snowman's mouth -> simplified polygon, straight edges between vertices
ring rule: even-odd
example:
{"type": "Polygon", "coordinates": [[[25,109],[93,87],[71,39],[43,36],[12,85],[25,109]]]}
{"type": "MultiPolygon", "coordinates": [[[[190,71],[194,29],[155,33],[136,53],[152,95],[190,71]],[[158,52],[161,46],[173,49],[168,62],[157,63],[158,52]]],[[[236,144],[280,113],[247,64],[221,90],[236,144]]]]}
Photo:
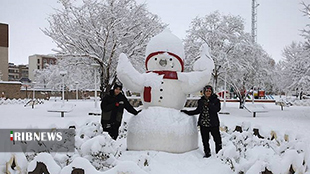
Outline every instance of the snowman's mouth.
{"type": "Polygon", "coordinates": [[[159,64],[163,67],[165,67],[167,64],[167,60],[165,59],[161,59],[159,62],[159,64]]]}

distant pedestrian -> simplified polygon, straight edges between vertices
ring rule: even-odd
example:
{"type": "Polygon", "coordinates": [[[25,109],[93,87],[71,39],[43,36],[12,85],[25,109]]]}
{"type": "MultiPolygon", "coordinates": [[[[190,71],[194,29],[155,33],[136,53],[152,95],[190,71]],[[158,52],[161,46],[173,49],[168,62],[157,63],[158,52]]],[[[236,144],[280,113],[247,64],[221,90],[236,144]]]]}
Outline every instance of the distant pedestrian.
{"type": "Polygon", "coordinates": [[[103,97],[101,104],[102,115],[101,116],[101,122],[103,130],[104,131],[108,132],[111,137],[115,140],[117,139],[119,132],[119,128],[121,124],[123,115],[124,108],[130,113],[136,115],[140,112],[133,108],[133,107],[128,101],[128,100],[122,92],[122,84],[118,82],[114,85],[114,86],[110,93],[103,97]]]}
{"type": "Polygon", "coordinates": [[[207,158],[211,156],[211,154],[209,142],[210,134],[209,136],[210,132],[215,142],[215,149],[217,154],[222,148],[222,142],[219,127],[220,123],[219,120],[218,113],[221,109],[220,102],[217,96],[214,92],[212,86],[208,85],[203,88],[203,95],[198,101],[198,105],[196,109],[191,111],[183,110],[180,111],[183,112],[189,115],[194,115],[199,114],[198,125],[200,126],[200,130],[204,149],[205,157],[207,158]]]}

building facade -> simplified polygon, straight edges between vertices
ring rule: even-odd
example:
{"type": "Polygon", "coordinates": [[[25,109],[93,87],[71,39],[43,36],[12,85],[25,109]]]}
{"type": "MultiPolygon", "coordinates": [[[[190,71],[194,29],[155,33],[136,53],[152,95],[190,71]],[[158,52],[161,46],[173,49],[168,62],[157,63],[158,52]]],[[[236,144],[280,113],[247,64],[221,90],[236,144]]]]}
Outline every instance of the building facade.
{"type": "Polygon", "coordinates": [[[29,66],[28,64],[29,69],[28,74],[28,78],[32,81],[36,80],[35,79],[35,72],[36,70],[40,70],[44,69],[47,65],[55,65],[57,60],[56,58],[50,55],[40,55],[34,54],[36,55],[29,56],[29,66]]]}
{"type": "Polygon", "coordinates": [[[8,81],[8,60],[9,42],[9,28],[8,24],[6,24],[0,23],[0,80],[4,81],[8,81]]]}
{"type": "Polygon", "coordinates": [[[21,81],[23,79],[28,79],[28,65],[16,65],[13,63],[9,63],[8,71],[9,73],[8,72],[9,79],[7,80],[12,81],[21,81]]]}
{"type": "Polygon", "coordinates": [[[8,80],[11,81],[18,81],[19,79],[19,71],[18,66],[14,65],[13,63],[9,63],[8,72],[9,72],[8,75],[9,76],[8,80]]]}

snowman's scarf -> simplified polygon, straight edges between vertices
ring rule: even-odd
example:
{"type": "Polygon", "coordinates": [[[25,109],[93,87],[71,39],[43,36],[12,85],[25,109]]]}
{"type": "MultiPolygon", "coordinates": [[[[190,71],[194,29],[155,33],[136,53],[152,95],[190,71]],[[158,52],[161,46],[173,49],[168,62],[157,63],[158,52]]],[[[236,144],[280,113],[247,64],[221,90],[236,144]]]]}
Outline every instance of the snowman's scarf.
{"type": "Polygon", "coordinates": [[[147,73],[151,72],[156,73],[159,75],[164,75],[163,78],[166,79],[173,79],[178,80],[177,72],[175,71],[148,71],[147,73]]]}

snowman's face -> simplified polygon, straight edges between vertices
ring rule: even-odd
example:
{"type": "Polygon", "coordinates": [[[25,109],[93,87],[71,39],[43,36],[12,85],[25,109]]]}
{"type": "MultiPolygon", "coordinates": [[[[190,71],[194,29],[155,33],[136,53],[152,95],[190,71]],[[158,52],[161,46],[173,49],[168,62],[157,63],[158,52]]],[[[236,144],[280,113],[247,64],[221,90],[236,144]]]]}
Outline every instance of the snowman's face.
{"type": "Polygon", "coordinates": [[[183,69],[182,60],[171,53],[164,52],[162,53],[154,54],[152,55],[147,58],[146,67],[148,71],[164,71],[162,70],[169,71],[175,71],[179,72],[183,71],[183,69]]]}

